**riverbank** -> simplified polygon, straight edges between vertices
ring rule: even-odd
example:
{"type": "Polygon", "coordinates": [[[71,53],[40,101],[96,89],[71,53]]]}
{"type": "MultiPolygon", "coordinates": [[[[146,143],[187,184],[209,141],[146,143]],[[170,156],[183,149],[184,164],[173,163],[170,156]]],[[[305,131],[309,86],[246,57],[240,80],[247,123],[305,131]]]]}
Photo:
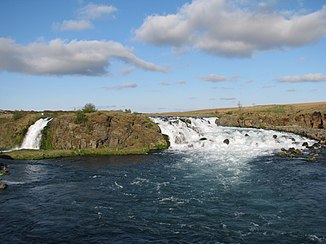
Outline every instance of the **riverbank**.
{"type": "Polygon", "coordinates": [[[40,118],[49,117],[53,118],[44,129],[41,146],[41,150],[18,150],[4,153],[0,153],[0,157],[12,159],[37,159],[92,155],[112,155],[143,154],[153,150],[161,150],[169,147],[169,141],[161,132],[157,124],[150,120],[148,116],[200,116],[217,117],[216,124],[223,126],[257,128],[268,129],[295,133],[318,141],[322,144],[326,145],[326,102],[314,103],[258,106],[217,109],[212,109],[175,113],[145,114],[137,114],[115,111],[100,111],[82,114],[82,118],[78,112],[70,111],[53,111],[37,112],[15,111],[0,111],[0,148],[9,148],[19,147],[30,125],[40,118]]]}

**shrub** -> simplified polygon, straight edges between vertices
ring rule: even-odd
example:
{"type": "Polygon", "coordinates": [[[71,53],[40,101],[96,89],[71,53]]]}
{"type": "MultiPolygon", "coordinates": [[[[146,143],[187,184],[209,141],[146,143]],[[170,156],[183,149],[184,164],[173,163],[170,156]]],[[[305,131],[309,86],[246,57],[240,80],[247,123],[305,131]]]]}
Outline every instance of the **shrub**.
{"type": "Polygon", "coordinates": [[[87,103],[83,108],[82,110],[84,113],[88,113],[95,112],[96,110],[96,109],[95,105],[91,103],[87,103]]]}
{"type": "Polygon", "coordinates": [[[79,124],[83,123],[87,121],[87,117],[84,111],[82,110],[78,110],[74,113],[76,114],[75,123],[79,124]]]}
{"type": "Polygon", "coordinates": [[[12,117],[12,118],[14,121],[18,120],[26,115],[25,114],[23,111],[15,111],[12,117]]]}
{"type": "Polygon", "coordinates": [[[123,112],[128,113],[132,113],[131,109],[125,109],[125,111],[123,112]]]}

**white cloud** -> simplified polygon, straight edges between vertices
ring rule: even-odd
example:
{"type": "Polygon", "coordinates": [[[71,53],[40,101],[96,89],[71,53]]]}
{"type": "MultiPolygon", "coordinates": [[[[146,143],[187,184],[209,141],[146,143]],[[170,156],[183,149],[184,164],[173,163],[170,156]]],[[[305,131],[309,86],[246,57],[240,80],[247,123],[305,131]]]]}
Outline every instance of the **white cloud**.
{"type": "Polygon", "coordinates": [[[171,86],[171,83],[167,82],[160,82],[160,85],[163,86],[171,86]]]}
{"type": "Polygon", "coordinates": [[[54,29],[52,30],[61,31],[68,31],[72,30],[77,31],[82,31],[84,30],[93,28],[93,25],[87,20],[65,20],[61,23],[54,23],[52,27],[54,29]]]}
{"type": "Polygon", "coordinates": [[[135,88],[139,86],[135,83],[125,83],[117,86],[109,87],[105,87],[106,89],[113,90],[121,90],[135,88]]]}
{"type": "Polygon", "coordinates": [[[179,80],[175,82],[175,84],[180,85],[185,85],[187,82],[184,80],[179,80]]]}
{"type": "Polygon", "coordinates": [[[127,67],[123,67],[120,72],[122,75],[126,75],[131,73],[135,71],[135,67],[129,66],[127,67]]]}
{"type": "Polygon", "coordinates": [[[161,82],[160,84],[161,86],[165,86],[180,85],[185,85],[186,83],[187,82],[183,80],[179,80],[172,83],[170,82],[161,82]]]}
{"type": "Polygon", "coordinates": [[[144,21],[141,27],[135,31],[135,35],[136,39],[158,46],[171,46],[175,48],[192,47],[211,54],[229,57],[251,57],[255,52],[260,51],[301,46],[314,42],[326,35],[326,7],[314,12],[307,14],[294,13],[290,15],[275,11],[271,12],[259,11],[242,7],[236,1],[216,0],[194,0],[189,4],[185,4],[176,14],[148,16],[144,21]]]}
{"type": "Polygon", "coordinates": [[[67,42],[60,39],[54,39],[48,43],[40,42],[33,43],[26,45],[22,45],[16,44],[14,40],[6,38],[0,38],[0,71],[4,71],[38,75],[78,75],[99,76],[108,74],[108,67],[111,59],[117,59],[133,65],[139,68],[147,70],[164,72],[165,68],[143,60],[134,55],[130,49],[117,42],[112,41],[84,40],[74,40],[67,42]]]}
{"type": "Polygon", "coordinates": [[[91,3],[86,6],[81,8],[77,11],[78,13],[79,18],[84,19],[92,20],[93,19],[98,19],[105,15],[109,15],[118,10],[114,7],[109,5],[96,5],[91,3]]]}
{"type": "Polygon", "coordinates": [[[300,75],[296,76],[285,76],[275,79],[278,81],[288,83],[295,83],[312,82],[325,82],[326,80],[326,75],[319,73],[311,73],[309,74],[300,75]]]}
{"type": "Polygon", "coordinates": [[[286,92],[297,92],[297,90],[295,89],[287,89],[286,92]]]}
{"type": "Polygon", "coordinates": [[[233,97],[223,97],[225,98],[220,98],[220,100],[227,101],[232,101],[237,99],[233,97]]]}
{"type": "Polygon", "coordinates": [[[211,74],[201,77],[202,80],[215,83],[218,82],[222,82],[227,80],[227,77],[226,77],[222,75],[211,74]]]}
{"type": "Polygon", "coordinates": [[[102,17],[106,15],[109,15],[118,10],[114,7],[109,5],[101,5],[89,4],[77,10],[77,19],[65,20],[60,23],[56,22],[52,24],[52,29],[58,31],[82,31],[88,29],[94,28],[92,21],[93,21],[102,17]]]}

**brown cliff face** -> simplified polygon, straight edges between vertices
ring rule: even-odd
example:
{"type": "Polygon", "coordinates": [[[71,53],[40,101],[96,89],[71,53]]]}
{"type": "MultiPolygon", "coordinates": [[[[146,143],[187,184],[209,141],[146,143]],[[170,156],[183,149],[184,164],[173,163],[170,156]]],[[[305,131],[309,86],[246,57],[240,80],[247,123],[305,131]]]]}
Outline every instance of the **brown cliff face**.
{"type": "Polygon", "coordinates": [[[158,126],[146,117],[142,115],[119,112],[102,112],[86,113],[85,121],[76,123],[76,116],[74,113],[64,114],[56,117],[51,121],[45,131],[44,131],[42,147],[46,149],[101,149],[105,148],[118,150],[126,148],[135,150],[164,148],[167,147],[167,143],[160,131],[158,126]]]}

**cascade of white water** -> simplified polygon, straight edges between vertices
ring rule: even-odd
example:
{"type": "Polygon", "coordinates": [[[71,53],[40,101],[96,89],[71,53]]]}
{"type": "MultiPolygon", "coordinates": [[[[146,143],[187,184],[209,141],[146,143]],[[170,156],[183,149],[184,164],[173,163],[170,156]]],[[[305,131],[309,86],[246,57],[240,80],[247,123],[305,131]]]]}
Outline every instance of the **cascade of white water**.
{"type": "Polygon", "coordinates": [[[283,148],[287,149],[292,147],[302,149],[303,142],[307,142],[311,146],[315,141],[293,134],[289,133],[268,130],[248,128],[238,128],[218,126],[215,122],[217,118],[197,118],[191,117],[187,118],[169,117],[153,117],[152,120],[159,125],[162,133],[168,135],[170,142],[170,150],[186,151],[191,152],[205,151],[227,157],[238,157],[249,158],[261,155],[265,155],[271,153],[279,151],[283,148]]]}
{"type": "Polygon", "coordinates": [[[52,118],[42,118],[38,120],[34,123],[34,124],[30,126],[26,134],[20,149],[40,149],[40,147],[42,136],[42,132],[44,128],[48,123],[48,122],[52,120],[52,118]]]}

